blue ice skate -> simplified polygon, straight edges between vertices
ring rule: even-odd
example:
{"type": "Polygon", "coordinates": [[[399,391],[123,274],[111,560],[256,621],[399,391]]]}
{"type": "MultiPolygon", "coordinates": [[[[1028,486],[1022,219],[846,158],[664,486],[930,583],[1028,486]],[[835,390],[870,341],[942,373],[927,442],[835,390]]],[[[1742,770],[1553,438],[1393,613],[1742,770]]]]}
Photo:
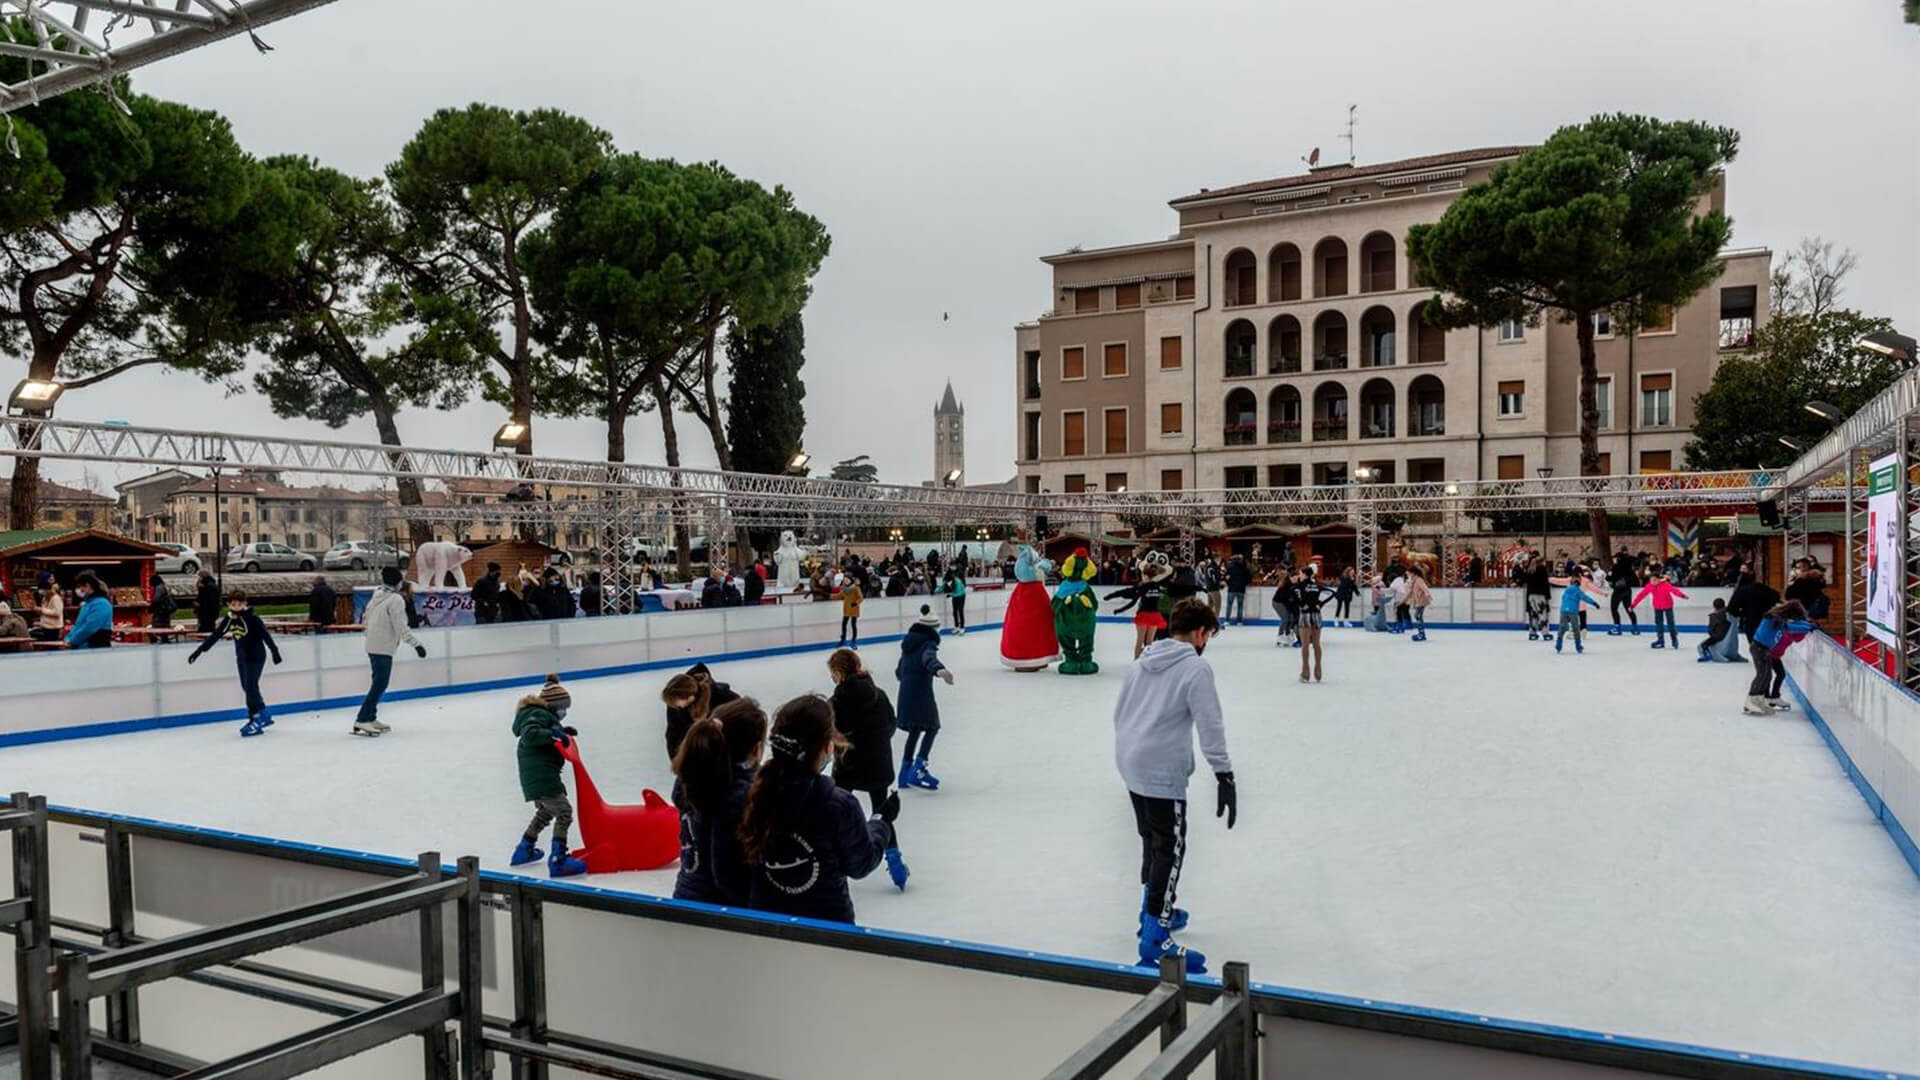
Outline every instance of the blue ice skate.
{"type": "MultiPolygon", "coordinates": [[[[1185,929],[1189,921],[1189,914],[1186,910],[1175,907],[1171,910],[1170,929],[1175,932],[1185,929]]],[[[1143,923],[1147,920],[1147,886],[1143,886],[1143,890],[1140,913],[1143,923]]]]}
{"type": "Polygon", "coordinates": [[[938,790],[940,786],[940,780],[929,772],[925,757],[914,760],[913,767],[913,774],[910,785],[928,790],[938,790]]]}
{"type": "Polygon", "coordinates": [[[889,847],[883,852],[889,877],[898,890],[904,891],[909,877],[909,869],[905,863],[898,847],[889,847]]]}
{"type": "Polygon", "coordinates": [[[242,737],[254,737],[263,733],[266,725],[262,723],[259,717],[253,716],[241,727],[239,732],[242,737]]]}
{"type": "Polygon", "coordinates": [[[540,848],[536,846],[534,841],[523,836],[514,850],[510,858],[510,865],[519,866],[538,861],[545,857],[545,852],[540,848]]]}
{"type": "Polygon", "coordinates": [[[907,759],[902,762],[897,786],[902,790],[916,786],[916,780],[918,772],[917,762],[911,759],[907,759]]]}
{"type": "Polygon", "coordinates": [[[548,872],[550,877],[555,878],[583,875],[587,870],[586,864],[581,860],[567,854],[565,850],[557,846],[548,860],[548,872]]]}
{"type": "Polygon", "coordinates": [[[263,709],[258,715],[256,719],[259,725],[263,729],[271,726],[275,723],[273,717],[268,709],[263,709]]]}
{"type": "Polygon", "coordinates": [[[1170,927],[1165,922],[1151,918],[1142,913],[1138,942],[1138,964],[1143,967],[1157,968],[1162,958],[1169,955],[1183,957],[1187,974],[1205,974],[1206,966],[1204,954],[1181,946],[1172,940],[1170,927]]]}

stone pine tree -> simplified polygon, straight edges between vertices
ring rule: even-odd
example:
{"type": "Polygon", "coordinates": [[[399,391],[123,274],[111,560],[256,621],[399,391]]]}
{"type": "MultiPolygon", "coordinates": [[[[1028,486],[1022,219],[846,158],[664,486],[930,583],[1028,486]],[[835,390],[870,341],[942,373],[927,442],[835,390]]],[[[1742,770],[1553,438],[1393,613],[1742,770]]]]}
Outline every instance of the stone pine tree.
{"type": "MultiPolygon", "coordinates": [[[[1406,242],[1420,282],[1443,290],[1442,302],[1425,306],[1426,317],[1437,325],[1491,327],[1504,320],[1556,319],[1573,323],[1580,361],[1580,475],[1599,475],[1594,314],[1607,311],[1620,331],[1656,324],[1715,279],[1723,267],[1718,255],[1731,234],[1731,220],[1708,199],[1737,150],[1738,134],[1729,128],[1627,115],[1605,115],[1555,132],[1544,144],[1495,169],[1489,178],[1461,195],[1435,224],[1412,226],[1406,242]]],[[[1588,513],[1594,550],[1602,555],[1611,549],[1605,510],[1595,505],[1588,513]]]]}
{"type": "Polygon", "coordinates": [[[552,109],[519,112],[477,103],[462,109],[443,109],[428,119],[386,172],[400,215],[407,261],[416,274],[415,291],[439,293],[438,303],[457,306],[494,332],[484,346],[496,369],[484,380],[488,398],[504,405],[525,433],[518,452],[531,454],[535,392],[534,316],[522,246],[577,187],[587,181],[611,149],[610,136],[580,118],[552,109]]]}
{"type": "Polygon", "coordinates": [[[804,358],[804,331],[801,314],[796,312],[771,327],[756,329],[734,327],[726,339],[729,374],[727,402],[727,431],[735,470],[782,475],[803,444],[805,421],[805,386],[800,376],[804,358]]]}
{"type": "MultiPolygon", "coordinates": [[[[241,370],[245,355],[219,321],[177,321],[167,316],[165,291],[152,284],[176,265],[172,253],[195,236],[226,230],[248,195],[247,161],[224,119],[213,113],[130,93],[123,79],[115,83],[112,98],[94,91],[68,93],[12,114],[18,155],[0,148],[0,353],[24,357],[26,377],[62,382],[68,394],[139,368],[158,365],[225,381],[241,370]]],[[[39,458],[15,457],[11,479],[10,522],[12,528],[30,528],[38,515],[39,458]]],[[[25,75],[27,61],[0,56],[0,73],[11,79],[25,75]]],[[[0,39],[25,31],[19,23],[0,22],[0,39]]]]}

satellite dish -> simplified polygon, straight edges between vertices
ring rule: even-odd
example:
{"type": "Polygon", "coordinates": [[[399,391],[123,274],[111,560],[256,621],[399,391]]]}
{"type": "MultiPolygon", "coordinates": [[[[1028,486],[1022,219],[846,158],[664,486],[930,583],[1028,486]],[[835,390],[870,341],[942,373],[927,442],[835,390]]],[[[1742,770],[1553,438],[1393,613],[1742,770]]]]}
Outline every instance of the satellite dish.
{"type": "Polygon", "coordinates": [[[1316,146],[1311,152],[1307,160],[1309,167],[1313,167],[1317,166],[1320,156],[1320,149],[1316,146]]]}

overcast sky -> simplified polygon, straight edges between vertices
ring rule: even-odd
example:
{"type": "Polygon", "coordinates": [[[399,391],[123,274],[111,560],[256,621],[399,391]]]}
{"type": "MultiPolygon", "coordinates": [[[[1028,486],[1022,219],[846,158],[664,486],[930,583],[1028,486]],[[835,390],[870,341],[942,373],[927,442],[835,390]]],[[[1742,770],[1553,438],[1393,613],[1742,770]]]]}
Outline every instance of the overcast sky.
{"type": "MultiPolygon", "coordinates": [[[[931,409],[949,377],[968,411],[968,480],[983,483],[1013,474],[1013,324],[1035,316],[1050,300],[1042,253],[1165,237],[1176,225],[1166,200],[1197,189],[1295,173],[1310,148],[1338,160],[1347,105],[1360,105],[1356,147],[1361,164],[1475,146],[1538,142],[1558,126],[1615,109],[1734,126],[1743,138],[1728,184],[1735,245],[1783,248],[1816,233],[1860,254],[1844,301],[1920,334],[1920,28],[1901,24],[1899,0],[1615,0],[1609,4],[1470,1],[1460,3],[980,2],[965,4],[583,0],[342,0],[263,31],[276,51],[263,56],[237,38],[158,65],[136,78],[142,91],[224,111],[254,154],[303,153],[355,174],[377,174],[435,108],[478,102],[572,110],[609,131],[623,150],[687,160],[714,159],[767,185],[785,184],[834,238],[806,315],[808,447],[820,463],[867,452],[886,481],[916,483],[932,476],[931,409]]],[[[64,417],[328,437],[323,425],[280,421],[251,393],[230,400],[185,376],[141,371],[64,400],[64,417]]],[[[415,444],[483,447],[502,417],[478,402],[452,413],[404,412],[402,437],[415,444]]],[[[540,452],[600,458],[605,435],[598,421],[539,421],[540,452]]],[[[629,459],[661,461],[657,418],[630,420],[629,459]]],[[[690,421],[681,428],[690,464],[712,464],[711,451],[690,421]]],[[[370,421],[333,436],[373,441],[370,421]]],[[[140,470],[101,470],[107,485],[140,470]]]]}

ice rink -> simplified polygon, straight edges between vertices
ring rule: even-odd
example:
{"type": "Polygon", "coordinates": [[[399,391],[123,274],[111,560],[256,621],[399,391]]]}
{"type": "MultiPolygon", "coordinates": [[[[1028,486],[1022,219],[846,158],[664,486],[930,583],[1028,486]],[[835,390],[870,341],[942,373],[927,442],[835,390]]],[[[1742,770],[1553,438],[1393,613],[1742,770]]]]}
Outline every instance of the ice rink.
{"type": "MultiPolygon", "coordinates": [[[[1219,962],[1246,959],[1259,982],[1886,1070],[1920,1067],[1920,884],[1800,713],[1754,719],[1738,713],[1750,667],[1694,664],[1692,649],[1652,652],[1649,637],[1593,638],[1586,656],[1559,655],[1513,631],[1435,631],[1429,642],[1329,629],[1325,684],[1299,684],[1297,651],[1275,648],[1271,627],[1228,631],[1209,650],[1226,706],[1242,810],[1233,832],[1213,818],[1213,780],[1199,776],[1181,902],[1194,916],[1183,940],[1219,962]]],[[[943,790],[907,793],[899,830],[913,880],[903,895],[876,873],[853,891],[861,922],[914,932],[1112,960],[1130,959],[1138,900],[1138,839],[1112,761],[1110,710],[1129,658],[1130,628],[1101,626],[1098,677],[1008,673],[997,664],[997,631],[947,639],[942,651],[958,682],[938,690],[945,726],[932,761],[943,790]]],[[[267,737],[242,741],[227,724],[5,749],[6,782],[71,805],[401,856],[432,848],[501,869],[529,814],[518,793],[510,721],[518,689],[390,703],[381,713],[396,729],[377,741],[348,736],[349,711],[284,715],[267,737]]],[[[574,723],[601,791],[622,802],[670,785],[657,692],[666,672],[572,681],[574,723]]],[[[770,707],[800,691],[829,689],[823,650],[714,666],[717,676],[770,707]]],[[[590,878],[597,885],[668,894],[669,871],[590,878]]],[[[893,694],[894,643],[866,651],[879,684],[893,694]]]]}

